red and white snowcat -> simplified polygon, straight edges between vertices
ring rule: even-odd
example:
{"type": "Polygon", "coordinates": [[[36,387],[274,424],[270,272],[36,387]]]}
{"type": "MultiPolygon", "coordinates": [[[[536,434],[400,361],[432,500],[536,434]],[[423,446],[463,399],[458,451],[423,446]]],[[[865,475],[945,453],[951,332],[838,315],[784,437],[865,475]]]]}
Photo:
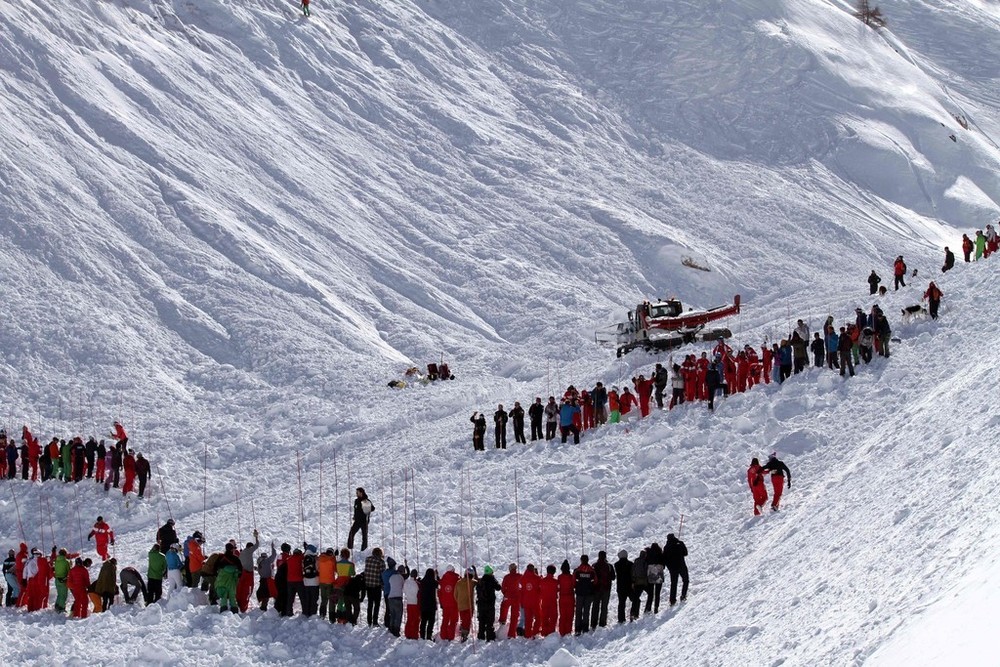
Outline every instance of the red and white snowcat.
{"type": "Polygon", "coordinates": [[[732,332],[727,328],[705,328],[708,323],[740,313],[740,296],[736,294],[731,305],[720,306],[706,310],[684,309],[682,303],[675,298],[653,302],[645,301],[628,314],[628,320],[596,332],[595,336],[598,343],[615,344],[618,357],[636,348],[642,348],[648,351],[673,349],[692,342],[719,340],[732,337],[732,332]]]}

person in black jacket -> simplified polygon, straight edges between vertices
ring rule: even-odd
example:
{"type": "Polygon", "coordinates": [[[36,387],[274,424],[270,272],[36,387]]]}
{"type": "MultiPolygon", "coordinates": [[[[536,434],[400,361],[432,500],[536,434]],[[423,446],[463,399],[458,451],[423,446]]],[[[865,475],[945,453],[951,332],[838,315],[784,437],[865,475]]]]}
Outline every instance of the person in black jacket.
{"type": "Polygon", "coordinates": [[[785,477],[787,474],[787,480],[788,488],[791,489],[791,475],[790,470],[785,463],[777,458],[776,453],[772,453],[762,469],[766,472],[770,472],[773,490],[772,511],[778,511],[785,483],[785,477]]]}
{"type": "Polygon", "coordinates": [[[151,476],[151,472],[150,465],[147,459],[146,460],[140,452],[136,457],[135,470],[138,481],[138,494],[139,498],[143,498],[146,485],[151,476]]]}
{"type": "Polygon", "coordinates": [[[870,295],[875,295],[878,291],[878,287],[881,281],[881,279],[873,269],[868,279],[868,283],[870,288],[870,295]]]}
{"type": "Polygon", "coordinates": [[[506,428],[508,420],[508,414],[504,409],[501,403],[493,416],[495,427],[495,447],[498,449],[506,449],[506,428]]]}
{"type": "Polygon", "coordinates": [[[494,576],[492,567],[488,565],[484,567],[484,573],[476,585],[476,597],[478,616],[478,639],[485,641],[496,641],[495,629],[496,613],[496,593],[501,590],[501,586],[494,576]]]}
{"type": "Polygon", "coordinates": [[[540,397],[536,397],[534,403],[529,407],[528,412],[530,420],[531,432],[531,441],[543,439],[542,423],[544,414],[544,407],[540,397]]]}
{"type": "Polygon", "coordinates": [[[825,342],[820,336],[819,332],[816,332],[813,339],[810,344],[810,349],[814,357],[814,365],[820,369],[824,364],[825,354],[825,342]]]}
{"type": "Polygon", "coordinates": [[[434,629],[438,605],[437,599],[438,579],[435,570],[428,568],[419,583],[418,598],[420,613],[419,638],[426,640],[433,640],[434,629]]]}
{"type": "Polygon", "coordinates": [[[486,425],[485,415],[478,412],[474,412],[469,421],[474,424],[473,441],[474,451],[485,451],[484,440],[486,425]]]}
{"type": "Polygon", "coordinates": [[[174,519],[170,518],[156,533],[157,543],[161,546],[161,551],[165,552],[172,545],[180,542],[176,532],[174,519]]]}
{"type": "Polygon", "coordinates": [[[685,559],[688,553],[685,544],[670,533],[667,537],[666,544],[663,550],[663,559],[670,576],[670,586],[669,603],[672,607],[677,602],[677,588],[678,576],[682,581],[680,601],[686,600],[689,579],[685,559]]]}
{"type": "Polygon", "coordinates": [[[618,623],[622,624],[626,622],[626,607],[632,598],[632,571],[633,563],[628,560],[628,555],[627,551],[623,550],[618,553],[618,561],[614,564],[616,586],[618,599],[618,623]]]}
{"type": "Polygon", "coordinates": [[[657,363],[654,372],[653,377],[655,389],[655,398],[658,408],[663,409],[663,398],[664,392],[669,380],[669,372],[663,367],[661,363],[657,363]]]}
{"type": "Polygon", "coordinates": [[[593,404],[595,425],[603,425],[607,423],[608,415],[608,393],[602,382],[597,382],[595,386],[590,392],[590,396],[593,404]]]}
{"type": "Polygon", "coordinates": [[[945,273],[953,268],[955,263],[955,257],[954,252],[950,251],[949,247],[945,247],[945,258],[944,263],[942,267],[942,273],[945,273]]]}
{"type": "Polygon", "coordinates": [[[591,614],[590,625],[591,629],[607,626],[608,609],[612,585],[616,578],[616,569],[607,561],[607,555],[605,551],[599,551],[597,560],[593,566],[595,575],[595,588],[594,603],[591,614]]]}
{"type": "Polygon", "coordinates": [[[524,433],[524,420],[525,412],[519,402],[515,401],[514,406],[510,411],[509,416],[513,424],[515,439],[516,443],[526,444],[526,439],[524,433]]]}
{"type": "Polygon", "coordinates": [[[86,478],[92,478],[95,464],[95,457],[97,450],[97,442],[93,436],[91,436],[85,446],[86,470],[86,478]]]}
{"type": "Polygon", "coordinates": [[[362,534],[362,542],[361,551],[367,550],[368,544],[368,530],[370,517],[375,507],[368,497],[363,487],[356,488],[356,497],[354,503],[353,519],[348,538],[347,548],[353,551],[355,535],[360,530],[362,534]]]}
{"type": "Polygon", "coordinates": [[[706,371],[705,380],[708,399],[708,410],[714,411],[714,403],[715,397],[720,388],[721,382],[721,371],[719,363],[713,360],[709,365],[706,371]]]}

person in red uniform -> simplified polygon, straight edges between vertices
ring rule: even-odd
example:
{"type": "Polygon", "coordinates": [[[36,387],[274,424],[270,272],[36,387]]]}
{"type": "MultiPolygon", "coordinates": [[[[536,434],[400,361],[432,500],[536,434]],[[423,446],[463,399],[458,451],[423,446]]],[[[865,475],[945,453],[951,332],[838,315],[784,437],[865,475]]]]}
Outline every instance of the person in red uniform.
{"type": "Polygon", "coordinates": [[[89,604],[90,600],[88,590],[90,583],[90,575],[87,567],[92,564],[90,559],[83,560],[77,558],[67,577],[67,586],[73,595],[72,614],[72,618],[87,618],[89,609],[89,604]]]}
{"type": "Polygon", "coordinates": [[[761,365],[760,360],[755,350],[752,346],[748,345],[745,348],[747,359],[749,364],[748,389],[761,382],[761,365]]]}
{"type": "Polygon", "coordinates": [[[638,406],[640,411],[641,417],[645,418],[650,414],[650,401],[653,391],[654,382],[651,378],[647,379],[644,375],[640,374],[637,378],[633,378],[633,384],[638,395],[638,406]]]}
{"type": "Polygon", "coordinates": [[[555,632],[558,620],[558,583],[555,577],[556,569],[555,565],[548,565],[547,574],[539,583],[541,612],[540,634],[545,637],[555,632]]]}
{"type": "Polygon", "coordinates": [[[558,605],[559,609],[558,629],[561,636],[566,636],[573,633],[575,618],[575,592],[576,580],[570,569],[568,561],[564,560],[561,566],[561,572],[557,580],[559,595],[558,605]]]}
{"type": "Polygon", "coordinates": [[[24,575],[27,580],[28,601],[27,606],[29,612],[38,611],[47,606],[49,594],[49,582],[52,577],[52,570],[50,561],[42,555],[38,549],[33,549],[31,559],[25,564],[24,575]]]}
{"type": "Polygon", "coordinates": [[[702,352],[700,357],[696,362],[696,371],[695,380],[696,384],[695,391],[695,396],[696,400],[708,400],[708,393],[706,381],[707,374],[710,363],[706,352],[702,352]]]}
{"type": "Polygon", "coordinates": [[[771,376],[773,365],[773,354],[770,348],[769,349],[766,344],[761,347],[762,371],[762,379],[765,384],[771,384],[771,376]]]}
{"type": "Polygon", "coordinates": [[[620,412],[623,419],[631,412],[632,408],[636,406],[637,402],[634,394],[631,393],[628,387],[624,387],[619,398],[620,412]]]}
{"type": "Polygon", "coordinates": [[[511,563],[508,569],[508,574],[504,576],[501,586],[501,590],[504,596],[501,605],[499,621],[502,625],[506,622],[509,614],[510,620],[508,631],[508,638],[516,637],[521,605],[521,576],[517,571],[517,564],[511,563]]]}
{"type": "Polygon", "coordinates": [[[747,471],[747,478],[748,484],[752,492],[754,503],[754,515],[760,515],[762,507],[766,504],[768,497],[764,481],[764,470],[760,464],[758,458],[754,457],[747,471]]]}
{"type": "Polygon", "coordinates": [[[777,458],[776,452],[772,452],[767,462],[762,468],[763,471],[771,473],[771,479],[773,490],[773,497],[771,507],[772,511],[778,511],[785,483],[785,477],[787,474],[787,481],[789,489],[791,488],[791,475],[790,470],[785,463],[777,458]]]}
{"type": "Polygon", "coordinates": [[[31,481],[37,481],[38,477],[38,467],[41,450],[38,439],[33,436],[25,426],[25,431],[28,437],[27,439],[28,449],[29,463],[31,471],[31,481]]]}
{"type": "Polygon", "coordinates": [[[460,579],[453,566],[449,566],[448,570],[440,579],[438,591],[438,597],[442,612],[442,619],[440,635],[444,641],[454,641],[458,619],[458,608],[455,596],[455,588],[460,579]]]}
{"type": "Polygon", "coordinates": [[[736,391],[741,393],[746,392],[749,373],[749,363],[745,351],[739,351],[736,356],[736,391]]]}
{"type": "Polygon", "coordinates": [[[126,447],[128,440],[128,436],[120,421],[114,421],[111,436],[116,439],[116,445],[120,447],[126,447]]]}
{"type": "Polygon", "coordinates": [[[108,524],[104,521],[102,516],[98,516],[93,528],[88,537],[88,541],[93,538],[95,542],[97,552],[103,561],[107,561],[109,557],[108,548],[108,544],[114,545],[114,533],[108,524]]]}
{"type": "Polygon", "coordinates": [[[695,355],[686,355],[684,360],[681,365],[681,371],[684,382],[684,397],[686,402],[691,402],[696,399],[697,391],[697,363],[695,355]]]}
{"type": "Polygon", "coordinates": [[[711,352],[713,357],[721,357],[731,353],[732,351],[731,347],[721,338],[711,352]]]}
{"type": "Polygon", "coordinates": [[[123,466],[125,478],[122,489],[122,494],[126,495],[134,490],[134,482],[136,474],[136,460],[132,450],[128,450],[123,459],[123,466]]]}
{"type": "Polygon", "coordinates": [[[27,578],[24,573],[25,565],[29,558],[29,553],[27,544],[22,542],[19,546],[19,550],[15,557],[15,575],[19,583],[20,591],[18,599],[16,603],[17,607],[25,607],[28,603],[27,578]]]}
{"type": "Polygon", "coordinates": [[[732,354],[728,351],[722,356],[722,366],[724,379],[729,392],[732,393],[736,391],[737,383],[737,364],[732,354]]]}
{"type": "Polygon", "coordinates": [[[524,611],[524,636],[529,639],[536,636],[540,630],[540,607],[541,601],[540,592],[541,578],[537,573],[533,564],[529,564],[521,578],[521,604],[524,611]]]}

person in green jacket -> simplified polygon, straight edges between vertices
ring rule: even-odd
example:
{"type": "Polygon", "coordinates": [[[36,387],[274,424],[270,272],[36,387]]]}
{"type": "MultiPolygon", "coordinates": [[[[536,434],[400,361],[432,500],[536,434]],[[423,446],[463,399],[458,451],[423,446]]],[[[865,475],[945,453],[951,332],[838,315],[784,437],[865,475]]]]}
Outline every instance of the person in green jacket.
{"type": "Polygon", "coordinates": [[[975,260],[977,261],[984,256],[986,245],[986,238],[982,231],[980,230],[976,232],[975,247],[975,260]]]}
{"type": "Polygon", "coordinates": [[[72,480],[71,461],[71,444],[63,440],[61,443],[62,475],[63,481],[68,482],[72,480]]]}
{"type": "Polygon", "coordinates": [[[156,602],[162,597],[162,582],[167,570],[167,564],[165,556],[160,550],[159,544],[154,544],[150,550],[148,556],[147,583],[147,589],[149,596],[149,604],[156,602]]]}
{"type": "Polygon", "coordinates": [[[227,542],[225,552],[217,561],[215,565],[215,587],[218,598],[221,614],[228,610],[237,614],[239,610],[236,593],[238,583],[242,570],[242,566],[239,558],[236,554],[234,545],[227,542]]]}
{"type": "MultiPolygon", "coordinates": [[[[68,594],[67,579],[70,570],[72,566],[69,555],[66,549],[60,549],[53,565],[53,576],[57,593],[54,609],[58,613],[65,613],[68,594]]],[[[74,554],[72,558],[79,556],[79,554],[74,554]]]]}
{"type": "Polygon", "coordinates": [[[116,558],[111,558],[103,563],[96,581],[94,584],[94,592],[100,596],[102,600],[102,610],[107,611],[113,603],[118,590],[117,581],[117,562],[116,558]]]}

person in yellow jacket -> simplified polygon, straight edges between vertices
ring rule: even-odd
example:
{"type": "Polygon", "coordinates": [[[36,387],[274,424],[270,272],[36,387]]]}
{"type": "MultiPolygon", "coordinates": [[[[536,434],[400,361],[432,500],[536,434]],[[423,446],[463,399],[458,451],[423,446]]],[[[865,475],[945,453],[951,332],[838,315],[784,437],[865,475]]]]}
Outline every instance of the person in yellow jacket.
{"type": "Polygon", "coordinates": [[[459,614],[461,641],[465,642],[471,631],[472,618],[474,613],[475,587],[478,580],[476,577],[474,568],[468,567],[464,576],[455,586],[454,594],[459,614]]]}
{"type": "MultiPolygon", "coordinates": [[[[324,552],[317,557],[317,567],[319,583],[320,600],[319,615],[323,617],[327,617],[327,611],[330,603],[334,588],[335,581],[337,577],[337,562],[334,548],[327,548],[324,552]]],[[[334,598],[333,605],[335,608],[337,602],[334,598]]]]}

